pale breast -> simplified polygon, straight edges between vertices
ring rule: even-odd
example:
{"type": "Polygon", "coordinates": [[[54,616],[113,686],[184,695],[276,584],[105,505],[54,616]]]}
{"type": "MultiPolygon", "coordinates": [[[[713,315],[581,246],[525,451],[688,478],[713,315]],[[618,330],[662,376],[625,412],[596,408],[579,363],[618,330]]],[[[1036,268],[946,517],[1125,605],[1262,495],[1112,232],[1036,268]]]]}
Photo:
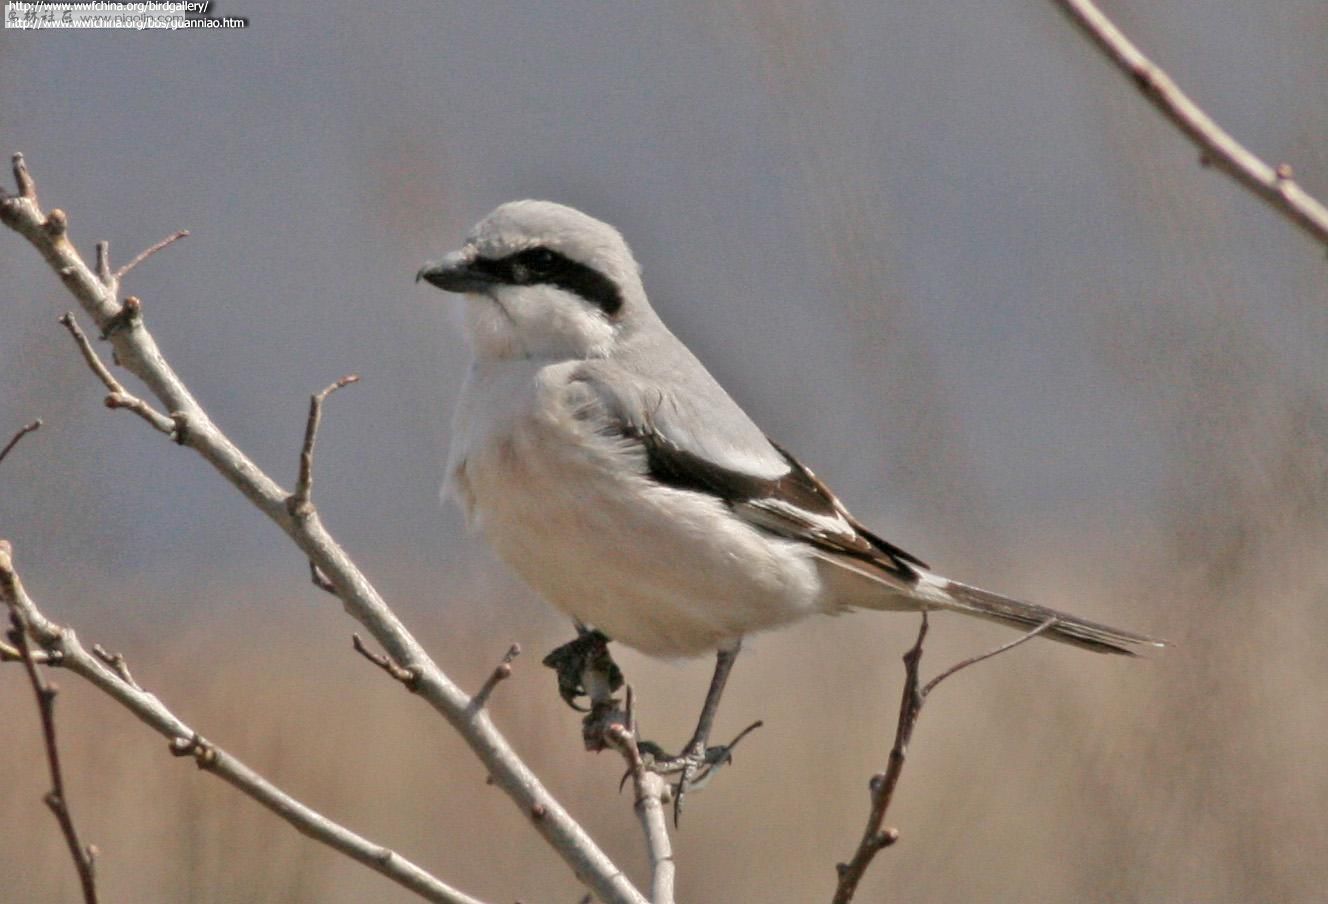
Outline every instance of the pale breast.
{"type": "Polygon", "coordinates": [[[499,555],[548,601],[621,641],[648,652],[670,655],[698,654],[752,630],[776,625],[807,615],[819,589],[814,566],[789,543],[736,521],[722,502],[707,495],[660,486],[644,476],[644,453],[630,442],[614,438],[588,405],[584,388],[567,381],[563,365],[480,374],[489,381],[458,410],[458,430],[450,481],[456,496],[499,555]]]}

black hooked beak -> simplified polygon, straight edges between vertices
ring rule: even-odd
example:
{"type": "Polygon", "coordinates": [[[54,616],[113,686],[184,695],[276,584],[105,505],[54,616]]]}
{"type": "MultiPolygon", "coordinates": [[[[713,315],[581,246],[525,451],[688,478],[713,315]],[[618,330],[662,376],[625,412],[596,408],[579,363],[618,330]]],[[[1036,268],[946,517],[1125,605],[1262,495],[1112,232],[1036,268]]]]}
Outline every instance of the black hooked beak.
{"type": "Polygon", "coordinates": [[[423,280],[442,290],[457,293],[483,293],[499,281],[492,276],[475,267],[473,259],[464,252],[456,251],[449,254],[439,261],[426,264],[416,273],[416,282],[423,280]]]}

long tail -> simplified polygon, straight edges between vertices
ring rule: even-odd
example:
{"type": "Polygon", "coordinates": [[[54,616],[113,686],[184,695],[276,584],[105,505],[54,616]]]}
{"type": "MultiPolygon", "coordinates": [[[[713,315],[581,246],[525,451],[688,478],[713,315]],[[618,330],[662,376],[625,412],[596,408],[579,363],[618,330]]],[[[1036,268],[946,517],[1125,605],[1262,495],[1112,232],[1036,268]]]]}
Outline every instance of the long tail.
{"type": "Polygon", "coordinates": [[[1047,638],[1102,653],[1136,655],[1141,647],[1166,647],[1166,642],[1144,635],[1111,627],[1038,605],[1006,597],[923,571],[917,590],[918,594],[935,603],[937,607],[965,613],[1014,627],[1032,629],[1052,618],[1056,621],[1043,633],[1047,638]]]}

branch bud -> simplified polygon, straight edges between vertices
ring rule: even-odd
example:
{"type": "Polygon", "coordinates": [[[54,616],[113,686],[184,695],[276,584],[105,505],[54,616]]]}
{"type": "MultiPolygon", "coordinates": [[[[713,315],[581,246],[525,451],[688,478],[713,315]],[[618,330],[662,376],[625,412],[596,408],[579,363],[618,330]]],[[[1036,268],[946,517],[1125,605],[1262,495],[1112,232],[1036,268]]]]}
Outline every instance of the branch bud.
{"type": "Polygon", "coordinates": [[[67,214],[61,209],[57,208],[51,210],[43,223],[43,227],[45,231],[50,237],[55,238],[63,237],[67,232],[68,224],[67,214]]]}

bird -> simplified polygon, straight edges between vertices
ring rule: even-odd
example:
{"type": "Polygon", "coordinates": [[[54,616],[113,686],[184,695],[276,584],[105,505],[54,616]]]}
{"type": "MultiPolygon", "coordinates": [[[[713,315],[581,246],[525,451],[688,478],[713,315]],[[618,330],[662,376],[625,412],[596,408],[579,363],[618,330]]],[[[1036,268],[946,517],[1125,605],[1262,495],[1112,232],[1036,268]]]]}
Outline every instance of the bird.
{"type": "Polygon", "coordinates": [[[863,610],[956,612],[1004,624],[1099,653],[1129,654],[1164,642],[951,580],[867,528],[809,468],[764,433],[660,318],[648,299],[637,260],[617,229],[572,207],[541,200],[519,200],[499,205],[467,233],[460,248],[421,268],[415,279],[465,298],[464,325],[473,357],[454,412],[444,488],[500,557],[539,595],[572,618],[650,656],[678,658],[715,653],[715,670],[696,732],[680,757],[694,771],[704,758],[712,717],[744,638],[816,615],[863,610]]]}

